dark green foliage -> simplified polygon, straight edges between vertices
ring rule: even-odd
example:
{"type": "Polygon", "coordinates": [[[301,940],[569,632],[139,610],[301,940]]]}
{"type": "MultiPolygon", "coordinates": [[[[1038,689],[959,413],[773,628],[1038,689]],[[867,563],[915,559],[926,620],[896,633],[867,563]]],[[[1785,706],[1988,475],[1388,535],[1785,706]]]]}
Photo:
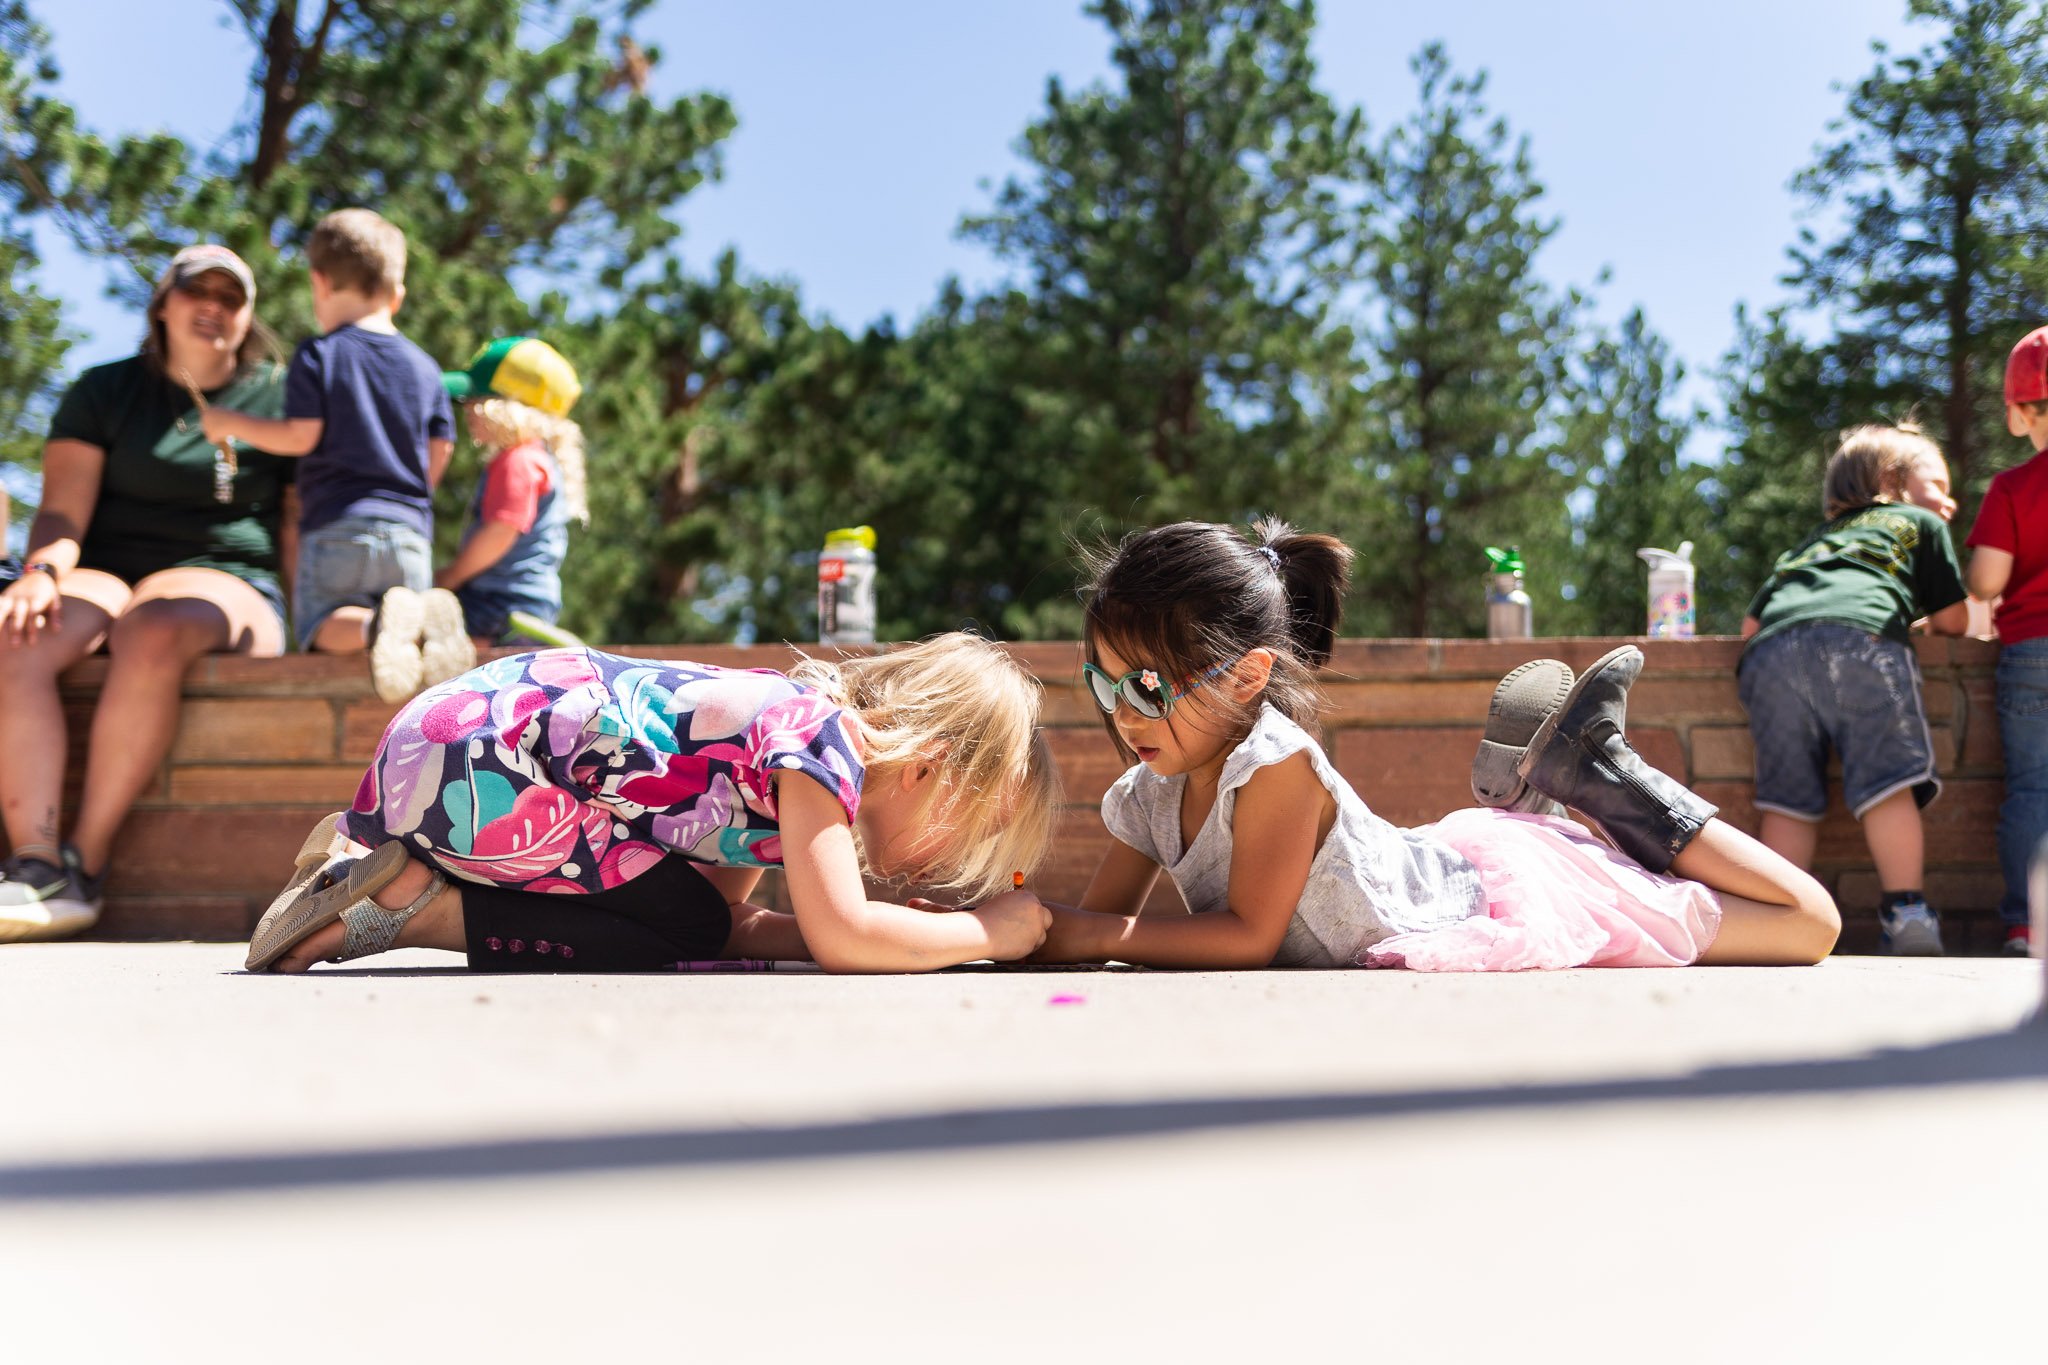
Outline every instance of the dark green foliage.
{"type": "MultiPolygon", "coordinates": [[[[1726,554],[1704,545],[1702,601],[1722,604],[1813,496],[1804,470],[1791,500],[1786,451],[1818,452],[1814,413],[1852,410],[1842,377],[1863,372],[1847,339],[1805,349],[1779,320],[1748,332],[1733,397],[1737,456],[1710,487],[1676,456],[1696,416],[1672,411],[1679,371],[1638,313],[1611,339],[1587,330],[1580,295],[1545,284],[1536,260],[1552,231],[1527,145],[1484,105],[1484,76],[1460,76],[1434,46],[1417,57],[1421,107],[1372,146],[1361,118],[1318,88],[1307,0],[1092,0],[1111,46],[1112,76],[1078,92],[1055,81],[1019,144],[1028,168],[960,227],[1012,267],[1008,286],[974,297],[949,282],[919,318],[854,334],[808,316],[796,284],[751,277],[734,255],[688,270],[676,250],[676,207],[709,175],[735,114],[716,96],[649,99],[631,28],[650,0],[228,0],[250,43],[248,120],[209,152],[162,133],[107,141],[51,94],[43,52],[19,0],[1,0],[0,193],[108,264],[110,289],[138,304],[168,253],[193,239],[226,240],[259,270],[263,314],[292,342],[311,326],[300,246],[322,212],[354,203],[377,208],[408,231],[412,253],[402,327],[451,364],[496,333],[540,330],[583,372],[593,527],[575,537],[566,573],[567,624],[595,639],[810,638],[817,549],[830,528],[866,521],[879,531],[881,631],[896,638],[971,623],[1002,638],[1071,637],[1079,630],[1072,547],[1180,516],[1240,522],[1265,511],[1344,536],[1361,549],[1350,633],[1467,634],[1481,630],[1481,545],[1516,542],[1528,553],[1540,632],[1639,629],[1642,544],[1703,540],[1700,498],[1713,494],[1729,534],[1726,554]]],[[[0,437],[22,454],[62,352],[54,307],[26,287],[25,239],[0,219],[0,437]]],[[[465,449],[443,500],[444,539],[455,531],[476,467],[465,449]]],[[[1848,257],[1817,251],[1807,269],[1850,279],[1848,257]]]]}
{"type": "MultiPolygon", "coordinates": [[[[33,283],[37,257],[13,203],[0,200],[0,463],[31,467],[40,459],[40,429],[68,340],[62,328],[59,302],[39,292],[33,283]]],[[[0,158],[5,156],[8,111],[18,106],[32,88],[51,79],[44,35],[15,0],[0,2],[0,158]]],[[[11,181],[4,162],[0,162],[0,194],[6,194],[11,181]]],[[[0,545],[4,545],[4,525],[0,525],[0,545]]]]}
{"type": "Polygon", "coordinates": [[[1715,561],[1718,536],[1700,489],[1707,470],[1681,461],[1681,448],[1703,416],[1696,411],[1671,412],[1684,371],[1636,308],[1625,317],[1616,336],[1596,340],[1586,353],[1571,421],[1573,447],[1590,453],[1587,480],[1593,502],[1579,529],[1572,604],[1554,624],[1559,632],[1624,635],[1641,633],[1645,622],[1647,568],[1634,552],[1643,546],[1676,550],[1683,540],[1695,542],[1695,562],[1715,561]]]}
{"type": "Polygon", "coordinates": [[[1917,420],[1948,454],[1959,503],[1958,533],[1968,526],[1991,474],[2029,453],[2005,433],[2001,388],[2005,352],[2028,330],[2048,320],[2048,142],[2048,9],[2022,0],[1909,0],[1908,13],[1934,30],[1926,47],[1896,56],[1878,45],[1879,65],[1850,89],[1838,137],[1797,181],[1816,207],[1843,215],[1844,225],[1833,241],[1802,233],[1788,278],[1798,304],[1827,323],[1816,335],[1785,310],[1748,321],[1728,362],[1730,451],[1721,475],[1730,585],[1745,599],[1774,559],[1818,520],[1820,470],[1839,430],[1859,422],[1917,420]]]}
{"type": "Polygon", "coordinates": [[[1311,5],[1162,0],[1141,6],[1100,0],[1088,8],[1110,30],[1116,82],[1074,93],[1050,81],[1045,115],[1026,130],[1021,146],[1033,174],[1002,187],[993,211],[962,226],[1022,272],[1020,291],[972,315],[1009,359],[1028,421],[1014,438],[961,455],[1015,469],[1019,462],[1043,465],[1042,486],[1057,504],[1030,517],[1024,542],[1032,571],[1006,615],[1029,620],[1071,590],[1058,573],[1062,540],[1081,527],[1098,534],[1185,517],[1238,521],[1262,509],[1320,523],[1322,495],[1342,465],[1352,340],[1337,308],[1359,252],[1352,229],[1365,168],[1361,115],[1337,108],[1314,84],[1311,5]]]}
{"type": "Polygon", "coordinates": [[[1373,634],[1464,635],[1484,632],[1482,546],[1518,543],[1529,560],[1538,631],[1553,631],[1546,606],[1569,571],[1569,499],[1580,463],[1559,423],[1571,397],[1568,367],[1576,340],[1580,300],[1548,288],[1535,272],[1535,257],[1556,226],[1536,213],[1541,193],[1526,148],[1483,104],[1484,77],[1455,75],[1442,48],[1431,45],[1413,63],[1420,86],[1420,107],[1386,137],[1376,156],[1377,210],[1370,229],[1370,262],[1379,320],[1364,331],[1372,366],[1363,470],[1369,490],[1357,535],[1371,549],[1359,559],[1356,625],[1373,634]]]}
{"type": "MultiPolygon", "coordinates": [[[[231,0],[229,7],[250,40],[250,116],[209,152],[164,133],[103,140],[43,85],[8,88],[2,180],[24,209],[44,214],[83,250],[111,264],[110,291],[141,305],[153,277],[176,247],[197,240],[221,240],[244,254],[259,277],[259,312],[289,345],[310,331],[310,299],[299,249],[317,218],[337,207],[371,206],[407,231],[410,255],[402,329],[432,354],[456,365],[493,334],[563,327],[579,301],[620,286],[635,263],[674,240],[673,205],[717,168],[716,145],[735,125],[731,109],[714,95],[658,102],[640,92],[635,62],[659,60],[631,44],[630,25],[649,0],[599,6],[570,0],[319,0],[231,0]],[[515,287],[522,270],[545,281],[551,291],[530,303],[515,287]]],[[[444,531],[460,525],[463,479],[443,490],[444,531]]]]}

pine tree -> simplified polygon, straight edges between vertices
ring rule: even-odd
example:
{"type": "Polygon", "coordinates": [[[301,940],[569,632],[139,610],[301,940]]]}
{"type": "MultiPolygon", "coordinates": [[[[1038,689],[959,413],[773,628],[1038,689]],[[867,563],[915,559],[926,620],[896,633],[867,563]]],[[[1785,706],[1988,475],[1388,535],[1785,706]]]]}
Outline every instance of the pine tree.
{"type": "MultiPolygon", "coordinates": [[[[1337,305],[1354,272],[1356,249],[1349,226],[1363,165],[1362,116],[1339,108],[1315,85],[1312,4],[1206,0],[1092,0],[1087,9],[1110,30],[1115,80],[1076,93],[1051,80],[1045,114],[1026,130],[1020,149],[1033,171],[1004,185],[990,214],[967,219],[961,229],[1023,272],[1022,288],[999,310],[1026,334],[1017,350],[1030,421],[1013,449],[1000,446],[962,458],[1058,465],[1056,521],[1027,528],[1028,555],[1043,565],[1084,508],[1104,532],[1187,516],[1234,521],[1264,508],[1312,518],[1337,463],[1343,428],[1327,409],[1346,400],[1352,338],[1337,319],[1337,305]]],[[[1051,581],[1024,590],[1047,601],[1051,581]]]]}
{"type": "Polygon", "coordinates": [[[1412,63],[1420,88],[1419,106],[1378,148],[1369,262],[1380,319],[1364,330],[1368,350],[1377,355],[1368,399],[1367,476],[1385,495],[1363,533],[1354,622],[1367,631],[1423,635],[1470,635],[1483,631],[1482,546],[1521,544],[1531,563],[1532,596],[1553,594],[1570,570],[1568,495],[1576,484],[1578,460],[1559,426],[1581,303],[1576,293],[1556,294],[1536,274],[1535,258],[1557,225],[1536,212],[1542,193],[1526,145],[1484,107],[1484,76],[1457,76],[1441,45],[1430,45],[1412,63]]]}
{"type": "Polygon", "coordinates": [[[1879,65],[1849,90],[1838,138],[1796,182],[1816,207],[1844,217],[1842,233],[1831,242],[1803,233],[1788,280],[1803,305],[1832,318],[1833,333],[1817,352],[1821,382],[1838,393],[1848,421],[1918,418],[1945,447],[1966,519],[1990,476],[2015,449],[2004,433],[2001,382],[2005,351],[2026,331],[2048,319],[2048,267],[2039,253],[2048,223],[2048,9],[2027,0],[1909,0],[1908,15],[1938,30],[1918,52],[1894,55],[1878,44],[1879,65]]]}
{"type": "MultiPolygon", "coordinates": [[[[57,301],[39,291],[34,280],[38,258],[13,203],[0,200],[0,466],[33,467],[40,459],[40,428],[68,342],[57,301]]],[[[34,84],[52,79],[45,35],[15,0],[0,3],[0,134],[4,134],[8,115],[34,84]]],[[[5,193],[5,163],[0,161],[0,193],[5,193]]],[[[5,545],[5,526],[0,524],[0,547],[5,545]]],[[[26,488],[25,482],[11,488],[17,494],[26,488]]]]}
{"type": "Polygon", "coordinates": [[[1559,626],[1592,634],[1631,635],[1641,633],[1645,618],[1645,569],[1635,550],[1651,546],[1675,550],[1682,541],[1694,541],[1696,560],[1715,558],[1712,517],[1701,490],[1705,469],[1682,461],[1681,450],[1702,416],[1696,410],[1672,412],[1685,371],[1637,307],[1624,318],[1615,337],[1596,340],[1586,356],[1572,420],[1577,429],[1575,446],[1597,453],[1587,474],[1593,503],[1578,527],[1582,538],[1573,577],[1575,613],[1559,626]]]}
{"type": "MultiPolygon", "coordinates": [[[[594,320],[574,304],[624,288],[636,265],[661,258],[679,232],[672,212],[683,195],[719,170],[718,145],[736,122],[724,99],[702,94],[663,102],[645,94],[646,75],[661,53],[637,45],[630,27],[651,0],[377,0],[230,0],[229,8],[249,42],[249,115],[210,151],[163,132],[107,140],[90,131],[44,80],[11,84],[0,128],[0,182],[24,209],[44,216],[82,250],[110,264],[110,290],[139,304],[164,259],[191,240],[221,240],[244,254],[259,278],[261,316],[290,343],[312,330],[300,247],[318,217],[337,207],[369,206],[408,233],[408,298],[400,322],[409,337],[453,366],[493,335],[537,331],[561,339],[594,320]],[[514,287],[520,277],[545,282],[540,294],[514,287]]],[[[660,584],[651,564],[613,564],[624,576],[599,586],[583,574],[568,619],[601,622],[612,593],[635,601],[660,584]]],[[[606,486],[614,471],[604,430],[589,431],[593,505],[631,503],[634,492],[606,486]]],[[[444,485],[439,519],[445,538],[461,526],[465,478],[444,485]]],[[[607,377],[568,344],[597,394],[607,377]]],[[[667,453],[677,479],[685,457],[674,448],[667,453]]],[[[688,537],[669,535],[663,544],[687,550],[688,537]]],[[[647,452],[621,464],[637,473],[647,452]]]]}

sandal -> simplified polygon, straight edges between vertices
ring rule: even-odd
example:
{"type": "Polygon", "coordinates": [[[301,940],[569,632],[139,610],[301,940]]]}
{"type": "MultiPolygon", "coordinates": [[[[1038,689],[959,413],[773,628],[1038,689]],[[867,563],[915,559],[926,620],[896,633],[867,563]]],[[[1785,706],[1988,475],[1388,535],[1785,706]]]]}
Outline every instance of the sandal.
{"type": "Polygon", "coordinates": [[[385,911],[370,899],[396,879],[408,860],[403,844],[392,842],[381,845],[361,858],[334,858],[294,886],[287,886],[252,933],[245,969],[262,972],[312,934],[339,920],[349,925],[343,957],[361,956],[388,948],[405,921],[445,886],[445,880],[436,872],[422,896],[400,911],[385,911]],[[379,926],[385,918],[392,918],[387,934],[379,926]]]}

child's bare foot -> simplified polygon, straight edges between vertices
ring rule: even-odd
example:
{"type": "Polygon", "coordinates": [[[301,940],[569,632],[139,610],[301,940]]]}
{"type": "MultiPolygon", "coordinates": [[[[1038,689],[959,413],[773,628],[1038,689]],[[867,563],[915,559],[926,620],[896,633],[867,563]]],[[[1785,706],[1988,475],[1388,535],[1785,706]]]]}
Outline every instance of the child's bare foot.
{"type": "MultiPolygon", "coordinates": [[[[461,893],[452,882],[402,926],[394,947],[425,947],[461,952],[466,948],[461,893]]],[[[339,955],[346,937],[346,927],[338,922],[325,926],[294,947],[275,963],[273,970],[282,973],[303,973],[315,964],[339,955]]],[[[427,864],[409,859],[394,880],[371,898],[384,909],[398,909],[407,905],[426,889],[432,874],[427,864]]]]}

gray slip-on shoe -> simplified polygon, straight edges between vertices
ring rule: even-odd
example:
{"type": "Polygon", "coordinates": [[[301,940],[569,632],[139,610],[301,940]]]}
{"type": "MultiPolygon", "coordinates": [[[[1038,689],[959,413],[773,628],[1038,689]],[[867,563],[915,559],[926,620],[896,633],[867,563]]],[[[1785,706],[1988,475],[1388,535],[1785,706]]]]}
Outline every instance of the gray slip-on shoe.
{"type": "Polygon", "coordinates": [[[1533,813],[1562,813],[1562,808],[1526,783],[1518,770],[1531,739],[1566,698],[1575,681],[1573,669],[1559,660],[1539,659],[1511,670],[1496,687],[1489,709],[1486,731],[1473,760],[1470,783],[1474,799],[1483,806],[1533,813]]]}

